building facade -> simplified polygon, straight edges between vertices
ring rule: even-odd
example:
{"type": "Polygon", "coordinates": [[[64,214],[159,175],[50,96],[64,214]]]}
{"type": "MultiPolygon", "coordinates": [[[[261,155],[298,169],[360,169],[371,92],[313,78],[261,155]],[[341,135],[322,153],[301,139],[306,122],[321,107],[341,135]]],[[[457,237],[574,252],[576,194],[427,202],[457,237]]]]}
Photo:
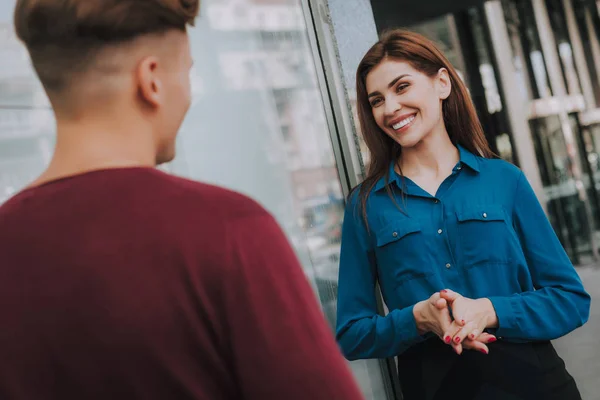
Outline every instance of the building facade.
{"type": "MultiPolygon", "coordinates": [[[[369,156],[361,140],[355,113],[354,72],[362,56],[385,28],[406,27],[422,33],[438,42],[467,83],[494,152],[523,169],[543,204],[563,245],[576,265],[597,263],[600,240],[600,26],[598,3],[588,0],[470,0],[433,2],[372,0],[202,0],[201,17],[190,33],[195,66],[192,72],[194,102],[179,134],[177,159],[163,168],[172,173],[232,188],[259,200],[278,220],[294,246],[332,327],[335,323],[340,235],[345,196],[362,179],[369,156]]],[[[52,156],[54,123],[49,103],[31,68],[24,48],[15,37],[11,21],[14,0],[0,0],[0,204],[38,175],[52,156]]],[[[401,399],[394,360],[366,360],[349,363],[367,399],[401,399]]]]}

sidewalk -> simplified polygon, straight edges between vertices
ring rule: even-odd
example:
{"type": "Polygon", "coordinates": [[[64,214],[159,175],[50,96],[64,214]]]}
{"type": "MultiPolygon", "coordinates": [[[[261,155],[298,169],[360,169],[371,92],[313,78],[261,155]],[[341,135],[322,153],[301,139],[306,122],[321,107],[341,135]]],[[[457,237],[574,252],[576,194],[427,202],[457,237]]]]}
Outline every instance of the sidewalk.
{"type": "Polygon", "coordinates": [[[600,400],[600,345],[599,341],[600,333],[600,267],[582,267],[577,269],[586,289],[592,297],[592,304],[589,322],[582,328],[554,342],[557,351],[564,360],[570,373],[574,376],[580,389],[583,400],[600,400]]]}

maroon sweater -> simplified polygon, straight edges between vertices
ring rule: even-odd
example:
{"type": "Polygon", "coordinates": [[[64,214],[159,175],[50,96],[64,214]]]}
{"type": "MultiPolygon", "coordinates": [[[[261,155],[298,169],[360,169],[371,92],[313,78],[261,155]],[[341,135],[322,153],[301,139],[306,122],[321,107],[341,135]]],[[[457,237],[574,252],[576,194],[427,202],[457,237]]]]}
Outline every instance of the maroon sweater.
{"type": "Polygon", "coordinates": [[[313,293],[290,246],[272,216],[250,199],[226,190],[178,178],[147,168],[127,168],[92,172],[51,182],[22,192],[0,207],[0,399],[205,399],[209,400],[228,399],[360,399],[359,392],[324,320],[313,293]]]}

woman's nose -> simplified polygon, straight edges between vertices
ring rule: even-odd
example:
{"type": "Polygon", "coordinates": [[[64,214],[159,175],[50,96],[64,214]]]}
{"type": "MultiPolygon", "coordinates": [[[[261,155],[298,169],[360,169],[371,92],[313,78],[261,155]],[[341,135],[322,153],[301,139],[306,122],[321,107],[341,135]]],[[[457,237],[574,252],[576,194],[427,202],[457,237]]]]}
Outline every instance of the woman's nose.
{"type": "Polygon", "coordinates": [[[393,115],[402,108],[402,105],[395,99],[388,99],[385,103],[385,109],[384,111],[386,116],[391,116],[393,115]]]}

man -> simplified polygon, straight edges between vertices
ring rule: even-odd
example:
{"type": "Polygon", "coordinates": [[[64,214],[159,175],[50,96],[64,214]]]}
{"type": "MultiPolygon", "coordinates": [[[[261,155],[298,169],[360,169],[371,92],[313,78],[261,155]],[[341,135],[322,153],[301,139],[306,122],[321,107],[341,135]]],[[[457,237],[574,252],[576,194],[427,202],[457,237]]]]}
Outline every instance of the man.
{"type": "Polygon", "coordinates": [[[253,201],[230,191],[166,175],[153,167],[174,158],[175,137],[190,103],[189,71],[192,65],[186,27],[194,23],[199,0],[17,0],[15,15],[16,32],[30,53],[32,63],[51,101],[57,120],[56,151],[47,169],[34,183],[0,207],[0,399],[358,399],[360,395],[334,341],[293,252],[273,218],[253,201]]]}

